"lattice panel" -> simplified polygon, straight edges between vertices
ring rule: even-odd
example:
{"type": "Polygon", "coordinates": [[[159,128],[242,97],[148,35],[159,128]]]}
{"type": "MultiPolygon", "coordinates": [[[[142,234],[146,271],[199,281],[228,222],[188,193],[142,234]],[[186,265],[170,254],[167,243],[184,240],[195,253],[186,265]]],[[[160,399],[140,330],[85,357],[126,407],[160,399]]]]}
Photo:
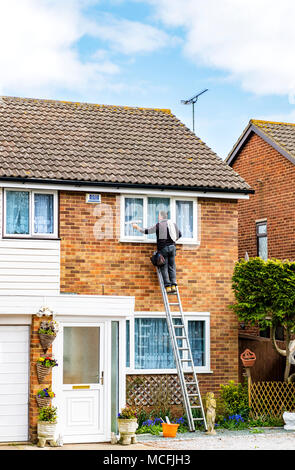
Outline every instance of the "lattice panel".
{"type": "Polygon", "coordinates": [[[129,406],[153,406],[160,401],[169,403],[169,405],[182,405],[182,395],[178,377],[177,375],[168,375],[153,375],[139,376],[131,375],[127,376],[126,391],[126,401],[129,406]]]}
{"type": "Polygon", "coordinates": [[[265,415],[269,415],[281,417],[284,411],[294,411],[295,407],[295,383],[279,382],[258,382],[252,384],[250,389],[251,403],[251,414],[253,417],[257,417],[265,415]]]}

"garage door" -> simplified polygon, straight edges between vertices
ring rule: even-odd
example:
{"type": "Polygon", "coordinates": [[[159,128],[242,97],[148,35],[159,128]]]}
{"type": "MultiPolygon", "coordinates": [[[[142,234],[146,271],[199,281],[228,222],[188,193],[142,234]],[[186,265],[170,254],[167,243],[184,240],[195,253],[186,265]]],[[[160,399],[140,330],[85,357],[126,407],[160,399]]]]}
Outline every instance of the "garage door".
{"type": "Polygon", "coordinates": [[[24,441],[28,440],[28,397],[29,363],[29,326],[4,326],[0,325],[0,442],[17,441],[24,441]]]}

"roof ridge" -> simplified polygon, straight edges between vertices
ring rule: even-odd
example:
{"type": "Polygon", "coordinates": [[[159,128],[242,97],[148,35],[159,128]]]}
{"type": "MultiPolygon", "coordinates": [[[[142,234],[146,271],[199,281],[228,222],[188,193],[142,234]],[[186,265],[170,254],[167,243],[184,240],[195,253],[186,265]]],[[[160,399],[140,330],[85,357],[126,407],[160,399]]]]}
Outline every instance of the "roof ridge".
{"type": "Polygon", "coordinates": [[[295,126],[295,123],[284,122],[278,121],[263,120],[255,119],[251,119],[250,122],[251,124],[262,123],[274,124],[283,125],[288,125],[295,126]]]}
{"type": "Polygon", "coordinates": [[[41,98],[18,97],[12,96],[0,95],[0,99],[6,98],[15,100],[24,101],[52,103],[66,104],[78,106],[91,106],[96,107],[115,108],[135,110],[146,111],[153,111],[162,112],[168,114],[172,114],[171,109],[165,108],[140,107],[123,105],[114,105],[104,104],[85,102],[79,102],[64,100],[49,99],[41,98]]]}

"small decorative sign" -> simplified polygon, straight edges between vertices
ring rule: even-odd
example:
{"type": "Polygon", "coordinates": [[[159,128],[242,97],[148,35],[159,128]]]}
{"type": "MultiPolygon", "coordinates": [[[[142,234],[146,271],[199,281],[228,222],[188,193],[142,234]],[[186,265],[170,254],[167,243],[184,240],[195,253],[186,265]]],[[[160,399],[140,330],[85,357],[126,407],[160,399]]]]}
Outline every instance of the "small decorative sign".
{"type": "Polygon", "coordinates": [[[101,194],[97,193],[87,193],[86,196],[86,203],[94,203],[96,204],[101,203],[101,194]]]}

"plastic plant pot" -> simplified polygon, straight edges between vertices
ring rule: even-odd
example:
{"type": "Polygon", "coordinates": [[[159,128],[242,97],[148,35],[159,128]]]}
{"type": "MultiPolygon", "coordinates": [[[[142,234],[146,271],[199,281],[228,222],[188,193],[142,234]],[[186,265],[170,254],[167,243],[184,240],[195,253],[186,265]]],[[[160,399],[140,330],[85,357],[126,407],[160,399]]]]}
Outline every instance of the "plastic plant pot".
{"type": "Polygon", "coordinates": [[[179,426],[179,424],[175,424],[161,423],[163,432],[163,437],[172,437],[172,438],[176,437],[177,430],[179,426]]]}

